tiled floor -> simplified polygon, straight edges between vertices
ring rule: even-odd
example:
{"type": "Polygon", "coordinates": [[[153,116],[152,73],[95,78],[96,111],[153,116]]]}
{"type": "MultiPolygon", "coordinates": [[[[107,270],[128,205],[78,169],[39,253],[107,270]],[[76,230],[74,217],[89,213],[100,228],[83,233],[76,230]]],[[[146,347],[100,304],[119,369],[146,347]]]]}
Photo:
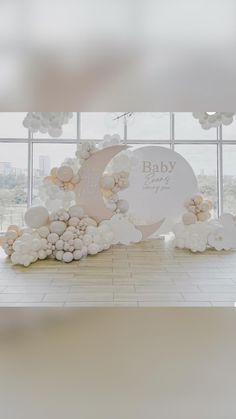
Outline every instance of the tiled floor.
{"type": "Polygon", "coordinates": [[[192,254],[191,252],[174,249],[172,239],[162,240],[155,239],[130,246],[116,246],[105,252],[78,262],[66,264],[49,260],[35,263],[26,269],[18,266],[12,267],[10,261],[0,252],[0,306],[134,306],[181,306],[185,307],[196,306],[204,307],[215,306],[234,306],[236,301],[236,252],[218,252],[210,250],[203,254],[192,254]]]}

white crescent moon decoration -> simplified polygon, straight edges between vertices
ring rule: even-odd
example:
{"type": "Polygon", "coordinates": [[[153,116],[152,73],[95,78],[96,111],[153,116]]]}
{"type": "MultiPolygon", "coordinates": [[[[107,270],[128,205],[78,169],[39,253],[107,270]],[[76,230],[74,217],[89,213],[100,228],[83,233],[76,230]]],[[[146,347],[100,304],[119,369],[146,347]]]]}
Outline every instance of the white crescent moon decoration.
{"type": "MultiPolygon", "coordinates": [[[[98,222],[110,219],[114,213],[105,206],[104,199],[100,188],[101,177],[106,167],[113,157],[122,151],[130,147],[123,145],[116,145],[98,151],[85,161],[80,171],[80,181],[75,189],[77,204],[83,207],[86,213],[87,214],[92,217],[98,222]]],[[[164,218],[156,223],[148,225],[139,225],[135,227],[140,230],[142,234],[142,239],[145,239],[157,231],[164,221],[164,218]]]]}
{"type": "Polygon", "coordinates": [[[80,170],[80,181],[75,190],[77,204],[83,207],[85,212],[90,216],[94,218],[98,222],[108,219],[112,217],[113,213],[110,209],[106,207],[101,190],[100,183],[101,177],[106,167],[111,160],[115,156],[122,151],[128,148],[127,146],[123,145],[117,145],[112,147],[108,147],[93,154],[85,161],[80,170]]]}
{"type": "Polygon", "coordinates": [[[45,178],[42,185],[44,205],[29,208],[26,212],[25,219],[26,227],[22,228],[13,225],[9,227],[5,237],[1,240],[4,251],[10,257],[13,264],[19,264],[27,267],[38,260],[49,258],[67,263],[80,260],[88,255],[95,255],[100,252],[108,249],[113,245],[120,243],[126,245],[139,242],[154,234],[162,225],[168,213],[162,201],[166,199],[169,206],[176,199],[172,197],[176,189],[181,196],[176,198],[180,205],[182,198],[188,196],[192,186],[195,194],[195,178],[190,167],[184,159],[175,153],[161,147],[144,147],[131,153],[132,157],[122,153],[131,147],[119,143],[119,136],[115,135],[116,145],[112,136],[110,145],[106,140],[100,149],[91,141],[80,143],[75,158],[66,159],[60,166],[52,169],[50,175],[45,178]],[[136,206],[144,206],[149,215],[150,206],[154,205],[154,215],[140,222],[134,222],[129,208],[131,202],[131,210],[136,206]],[[134,168],[132,161],[133,155],[137,152],[141,166],[134,168]],[[151,187],[146,188],[147,179],[155,184],[154,192],[151,187]],[[156,189],[163,188],[164,181],[164,192],[156,194],[156,189]],[[185,186],[188,177],[186,193],[179,193],[185,186]],[[150,170],[151,176],[146,176],[150,170]],[[162,211],[157,210],[162,207],[162,211]]]}

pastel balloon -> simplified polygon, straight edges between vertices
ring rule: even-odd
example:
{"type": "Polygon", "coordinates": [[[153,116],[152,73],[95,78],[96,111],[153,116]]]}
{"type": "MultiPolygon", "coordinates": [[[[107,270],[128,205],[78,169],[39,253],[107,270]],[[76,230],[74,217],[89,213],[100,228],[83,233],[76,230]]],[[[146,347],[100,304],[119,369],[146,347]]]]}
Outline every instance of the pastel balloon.
{"type": "Polygon", "coordinates": [[[35,206],[37,207],[32,207],[27,210],[25,214],[25,221],[28,227],[29,226],[31,228],[39,228],[47,224],[49,219],[49,214],[46,208],[41,206],[35,206]]]}
{"type": "Polygon", "coordinates": [[[59,179],[60,180],[64,182],[69,182],[73,177],[73,171],[71,167],[69,166],[62,166],[58,168],[57,172],[57,176],[59,179]]]}

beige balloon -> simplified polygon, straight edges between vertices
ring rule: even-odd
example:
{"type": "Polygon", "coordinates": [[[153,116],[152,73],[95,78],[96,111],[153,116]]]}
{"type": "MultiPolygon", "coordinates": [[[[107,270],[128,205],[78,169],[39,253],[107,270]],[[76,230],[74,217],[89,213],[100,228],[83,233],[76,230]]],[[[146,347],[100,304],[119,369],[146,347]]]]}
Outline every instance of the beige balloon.
{"type": "MultiPolygon", "coordinates": [[[[123,145],[117,145],[115,146],[107,147],[92,154],[84,163],[80,171],[80,176],[81,180],[75,189],[77,204],[83,207],[86,214],[99,222],[110,219],[113,214],[112,210],[106,207],[101,190],[100,185],[101,178],[106,167],[113,157],[115,157],[118,153],[130,147],[123,145]]],[[[164,221],[164,218],[156,223],[148,225],[140,225],[135,227],[140,230],[142,234],[142,238],[144,239],[156,232],[164,221]]]]}

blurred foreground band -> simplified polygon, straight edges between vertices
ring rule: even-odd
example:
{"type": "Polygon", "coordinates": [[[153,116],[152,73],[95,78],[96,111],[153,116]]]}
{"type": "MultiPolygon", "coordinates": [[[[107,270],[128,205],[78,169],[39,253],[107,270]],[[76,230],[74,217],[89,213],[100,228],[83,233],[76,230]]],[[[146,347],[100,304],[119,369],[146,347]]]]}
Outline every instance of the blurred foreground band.
{"type": "Polygon", "coordinates": [[[72,109],[84,111],[114,111],[118,109],[137,111],[171,111],[201,110],[230,111],[236,110],[236,28],[235,24],[236,6],[234,0],[179,0],[118,0],[83,0],[0,0],[0,111],[23,111],[27,110],[62,111],[72,109]]]}

